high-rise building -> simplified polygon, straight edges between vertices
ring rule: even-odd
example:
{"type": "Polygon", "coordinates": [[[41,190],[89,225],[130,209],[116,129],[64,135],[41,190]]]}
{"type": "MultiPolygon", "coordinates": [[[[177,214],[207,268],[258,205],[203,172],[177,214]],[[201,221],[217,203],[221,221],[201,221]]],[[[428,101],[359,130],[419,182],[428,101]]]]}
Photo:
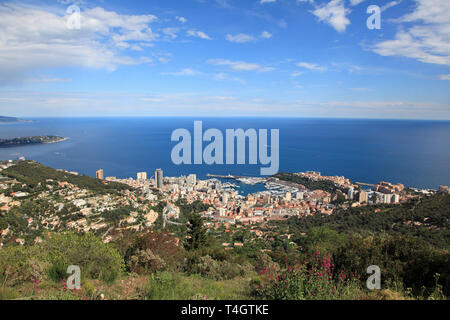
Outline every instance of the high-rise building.
{"type": "Polygon", "coordinates": [[[296,199],[299,200],[303,200],[304,196],[304,193],[302,192],[297,192],[296,195],[296,199]]]}
{"type": "Polygon", "coordinates": [[[104,179],[104,174],[103,169],[98,169],[100,170],[96,171],[96,178],[102,180],[104,179]]]}
{"type": "Polygon", "coordinates": [[[362,189],[359,193],[359,200],[358,198],[359,203],[367,203],[368,201],[368,193],[363,190],[362,189]]]}
{"type": "Polygon", "coordinates": [[[291,201],[292,197],[291,192],[286,192],[285,196],[285,200],[287,201],[291,201]]]}
{"type": "Polygon", "coordinates": [[[392,200],[393,203],[399,203],[400,199],[400,198],[399,194],[394,194],[392,200]]]}
{"type": "Polygon", "coordinates": [[[347,193],[348,199],[352,200],[354,196],[354,188],[352,187],[350,187],[348,191],[348,195],[347,193]]]}
{"type": "Polygon", "coordinates": [[[155,174],[155,178],[156,188],[162,188],[163,186],[163,173],[162,169],[156,169],[155,174]]]}
{"type": "Polygon", "coordinates": [[[137,175],[137,180],[147,180],[147,172],[138,172],[137,175]]]}
{"type": "Polygon", "coordinates": [[[226,191],[225,193],[223,193],[222,198],[222,202],[225,206],[228,202],[229,198],[229,195],[226,191]]]}
{"type": "Polygon", "coordinates": [[[387,204],[391,203],[392,198],[393,194],[384,194],[383,197],[383,203],[387,204]]]}

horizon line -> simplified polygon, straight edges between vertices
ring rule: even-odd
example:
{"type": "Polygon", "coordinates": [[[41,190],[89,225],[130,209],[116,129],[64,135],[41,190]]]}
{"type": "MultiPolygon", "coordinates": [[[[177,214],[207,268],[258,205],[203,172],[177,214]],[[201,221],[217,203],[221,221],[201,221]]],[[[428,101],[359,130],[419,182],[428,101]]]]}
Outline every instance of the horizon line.
{"type": "Polygon", "coordinates": [[[231,119],[242,118],[265,119],[269,119],[273,118],[280,119],[305,119],[328,120],[382,120],[389,121],[387,120],[400,121],[427,121],[446,122],[450,122],[450,119],[420,118],[380,118],[350,117],[325,117],[303,116],[275,116],[253,115],[244,115],[240,116],[236,115],[230,115],[224,116],[198,115],[194,116],[190,115],[122,115],[78,115],[76,116],[4,116],[7,117],[12,117],[20,120],[37,119],[87,119],[91,118],[104,119],[111,119],[126,118],[130,119],[143,118],[179,118],[194,119],[199,118],[200,120],[205,118],[212,119],[231,119]]]}

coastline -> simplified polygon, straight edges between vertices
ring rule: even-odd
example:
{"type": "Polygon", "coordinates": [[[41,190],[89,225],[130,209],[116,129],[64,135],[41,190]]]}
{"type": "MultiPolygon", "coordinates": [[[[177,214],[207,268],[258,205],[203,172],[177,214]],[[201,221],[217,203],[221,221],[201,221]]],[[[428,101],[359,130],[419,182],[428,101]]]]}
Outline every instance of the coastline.
{"type": "MultiPolygon", "coordinates": [[[[53,141],[41,141],[33,143],[21,143],[9,145],[2,145],[0,142],[0,149],[5,148],[3,149],[11,148],[27,146],[41,145],[46,144],[50,144],[57,143],[65,141],[69,139],[68,137],[57,137],[60,139],[56,139],[53,141]]],[[[29,137],[19,137],[21,138],[5,139],[0,139],[1,140],[7,140],[5,141],[11,140],[18,139],[31,138],[29,137]]],[[[3,143],[4,141],[0,141],[1,142],[3,143]]],[[[40,136],[42,137],[40,138],[44,137],[44,136],[40,136]]],[[[46,137],[48,137],[49,136],[45,136],[46,137]]],[[[30,137],[33,138],[35,137],[30,137]]]]}
{"type": "Polygon", "coordinates": [[[63,137],[63,138],[57,141],[44,142],[41,144],[49,144],[62,142],[70,139],[67,137],[63,137]]]}

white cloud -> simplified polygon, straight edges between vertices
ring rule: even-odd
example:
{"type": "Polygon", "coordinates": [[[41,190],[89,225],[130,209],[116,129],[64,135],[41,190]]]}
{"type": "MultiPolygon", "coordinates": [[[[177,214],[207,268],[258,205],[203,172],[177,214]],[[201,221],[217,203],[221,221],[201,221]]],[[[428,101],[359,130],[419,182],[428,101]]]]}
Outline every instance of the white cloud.
{"type": "Polygon", "coordinates": [[[182,23],[186,23],[187,21],[187,19],[183,17],[179,16],[176,16],[175,19],[180,22],[182,23]]]}
{"type": "Polygon", "coordinates": [[[235,35],[227,34],[226,36],[226,40],[230,42],[241,43],[251,42],[257,40],[252,36],[247,34],[242,33],[235,35]]]}
{"type": "Polygon", "coordinates": [[[260,0],[261,5],[262,4],[267,3],[273,3],[277,1],[275,0],[260,0]]]}
{"type": "Polygon", "coordinates": [[[207,34],[201,31],[194,30],[191,30],[187,31],[188,36],[201,38],[202,39],[208,40],[212,40],[207,34]]]}
{"type": "MultiPolygon", "coordinates": [[[[231,42],[240,43],[244,43],[257,41],[258,40],[254,36],[242,33],[235,35],[227,34],[225,38],[226,38],[227,41],[231,42]]],[[[272,38],[272,34],[267,31],[263,31],[259,37],[262,39],[268,39],[272,38]]]]}
{"type": "Polygon", "coordinates": [[[350,0],[350,4],[353,6],[355,6],[365,1],[366,0],[350,0]]]}
{"type": "Polygon", "coordinates": [[[410,58],[426,63],[445,65],[450,66],[450,20],[447,13],[450,12],[450,1],[446,0],[415,0],[416,4],[414,11],[395,20],[397,23],[403,23],[399,28],[394,39],[390,40],[382,41],[374,45],[371,49],[375,52],[383,56],[398,56],[410,58]]]}
{"type": "Polygon", "coordinates": [[[438,78],[441,80],[445,80],[450,81],[450,74],[441,74],[443,75],[439,75],[438,78]]]}
{"type": "Polygon", "coordinates": [[[401,3],[402,1],[403,0],[398,0],[396,1],[392,1],[388,3],[381,7],[381,12],[383,12],[390,8],[395,6],[401,3]]]}
{"type": "Polygon", "coordinates": [[[274,70],[274,68],[269,67],[265,67],[261,65],[256,63],[252,63],[237,61],[232,61],[224,59],[211,59],[207,61],[208,64],[212,64],[220,66],[226,66],[230,67],[231,70],[236,71],[252,71],[265,72],[274,70]]]}
{"type": "Polygon", "coordinates": [[[182,70],[177,72],[169,72],[161,73],[164,75],[184,76],[192,76],[201,74],[202,73],[198,71],[190,68],[186,68],[182,70]]]}
{"type": "Polygon", "coordinates": [[[28,82],[46,83],[64,82],[71,82],[72,80],[73,79],[65,78],[55,78],[41,77],[39,78],[32,78],[25,80],[28,82]]]}
{"type": "Polygon", "coordinates": [[[237,77],[229,76],[228,74],[224,73],[218,73],[214,75],[214,79],[218,81],[230,81],[237,82],[241,84],[246,84],[246,81],[242,79],[237,77]]]}
{"type": "Polygon", "coordinates": [[[164,28],[163,27],[162,32],[171,39],[173,39],[177,38],[177,32],[180,30],[177,28],[164,28]]]}
{"type": "Polygon", "coordinates": [[[283,29],[286,29],[288,25],[286,21],[283,19],[281,19],[278,23],[279,27],[283,29]]]}
{"type": "Polygon", "coordinates": [[[258,95],[241,96],[226,92],[210,92],[212,91],[189,93],[168,93],[160,95],[150,94],[138,94],[114,92],[101,93],[57,92],[25,92],[21,90],[15,92],[5,91],[0,98],[0,114],[10,114],[14,109],[14,116],[25,117],[41,116],[46,113],[55,116],[80,116],[78,115],[101,116],[107,114],[112,116],[135,115],[170,115],[177,114],[181,116],[204,115],[229,116],[231,111],[233,115],[271,116],[330,117],[394,118],[441,119],[450,119],[448,111],[450,107],[449,103],[437,103],[430,101],[399,101],[343,100],[329,101],[325,100],[313,101],[298,101],[286,97],[270,99],[262,98],[258,95]]]}
{"type": "Polygon", "coordinates": [[[297,66],[308,69],[313,71],[317,71],[322,72],[327,70],[327,67],[325,66],[321,66],[317,64],[314,63],[300,62],[296,64],[297,66]]]}
{"type": "Polygon", "coordinates": [[[261,34],[261,38],[267,39],[272,38],[272,34],[267,31],[263,31],[261,34]]]}
{"type": "Polygon", "coordinates": [[[346,16],[352,11],[344,7],[344,0],[332,0],[326,4],[323,4],[315,7],[315,8],[312,12],[318,19],[320,22],[324,22],[328,24],[333,27],[336,31],[340,32],[344,32],[346,30],[346,26],[350,24],[350,20],[346,16]]]}
{"type": "Polygon", "coordinates": [[[84,10],[81,16],[81,30],[72,30],[67,27],[67,16],[59,15],[51,11],[12,4],[1,4],[0,9],[0,30],[2,30],[0,38],[0,84],[5,84],[17,81],[22,81],[28,73],[40,69],[73,66],[114,70],[120,65],[130,65],[149,62],[151,60],[145,57],[135,58],[124,56],[121,50],[126,49],[136,50],[140,47],[129,43],[135,41],[149,44],[159,37],[148,25],[158,19],[153,15],[121,15],[98,7],[84,10]]]}
{"type": "Polygon", "coordinates": [[[291,77],[298,77],[302,75],[303,74],[305,73],[303,72],[293,72],[292,74],[291,72],[291,77]]]}

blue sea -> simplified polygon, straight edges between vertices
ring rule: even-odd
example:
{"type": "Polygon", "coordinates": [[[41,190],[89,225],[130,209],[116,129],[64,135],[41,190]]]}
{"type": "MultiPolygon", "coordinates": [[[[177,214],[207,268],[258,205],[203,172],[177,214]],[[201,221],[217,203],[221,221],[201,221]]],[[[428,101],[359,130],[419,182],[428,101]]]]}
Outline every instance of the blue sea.
{"type": "Polygon", "coordinates": [[[95,170],[102,168],[107,176],[115,176],[119,178],[135,177],[138,171],[147,171],[151,177],[156,168],[162,168],[165,176],[177,176],[195,173],[202,179],[207,173],[258,176],[262,165],[174,165],[171,160],[171,150],[177,143],[170,140],[173,129],[184,128],[193,133],[194,120],[202,120],[204,131],[209,128],[217,128],[225,134],[225,129],[280,129],[280,172],[318,171],[325,175],[342,175],[354,181],[372,183],[381,181],[400,182],[410,187],[437,189],[440,184],[450,184],[450,121],[377,120],[278,118],[143,118],[41,118],[25,123],[0,124],[0,138],[39,135],[56,135],[68,137],[68,141],[52,144],[0,149],[0,160],[17,159],[20,155],[58,169],[64,169],[95,177],[95,170]]]}

